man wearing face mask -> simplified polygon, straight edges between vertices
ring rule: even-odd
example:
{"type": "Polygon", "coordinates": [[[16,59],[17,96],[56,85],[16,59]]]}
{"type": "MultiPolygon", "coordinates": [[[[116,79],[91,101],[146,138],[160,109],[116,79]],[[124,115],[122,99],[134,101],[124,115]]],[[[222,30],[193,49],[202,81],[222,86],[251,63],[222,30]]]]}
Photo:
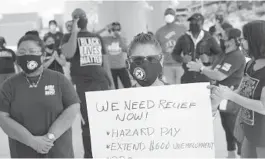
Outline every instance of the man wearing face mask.
{"type": "Polygon", "coordinates": [[[125,38],[121,36],[121,26],[119,22],[113,22],[111,26],[108,31],[110,35],[111,36],[107,36],[103,37],[104,43],[108,54],[110,65],[112,75],[116,90],[117,88],[118,90],[118,78],[120,78],[124,88],[130,88],[131,86],[131,80],[129,76],[129,74],[126,67],[127,51],[128,46],[127,46],[125,38]]]}
{"type": "Polygon", "coordinates": [[[81,113],[84,120],[82,123],[82,132],[84,148],[84,158],[92,158],[91,143],[89,125],[88,117],[87,112],[87,107],[86,103],[85,92],[92,91],[101,91],[110,89],[113,85],[113,83],[107,57],[102,38],[97,34],[92,33],[87,30],[88,19],[87,19],[85,11],[79,8],[74,10],[72,14],[73,22],[72,32],[69,34],[65,34],[65,35],[62,41],[62,52],[65,56],[69,60],[71,65],[70,72],[72,81],[76,86],[76,90],[78,94],[81,101],[81,113]]]}
{"type": "MultiPolygon", "coordinates": [[[[216,85],[222,85],[235,88],[236,89],[238,88],[244,73],[246,62],[245,58],[239,48],[240,44],[239,39],[241,35],[241,31],[237,29],[231,28],[227,29],[223,36],[225,41],[225,54],[224,54],[218,58],[216,64],[214,64],[212,68],[207,67],[203,65],[201,61],[193,62],[189,62],[187,66],[190,71],[200,72],[208,77],[216,83],[216,85]]],[[[238,155],[240,155],[241,144],[237,143],[233,133],[234,131],[234,126],[239,108],[239,107],[232,102],[228,101],[226,109],[220,108],[221,121],[226,134],[227,145],[228,155],[229,158],[236,158],[236,143],[238,147],[238,155]]]]}
{"type": "Polygon", "coordinates": [[[55,40],[55,48],[58,49],[60,48],[60,45],[63,37],[63,33],[59,31],[57,31],[57,26],[58,28],[57,22],[55,20],[51,20],[50,22],[49,20],[49,32],[46,34],[53,36],[53,37],[55,40]]]}
{"type": "Polygon", "coordinates": [[[184,71],[184,75],[181,78],[181,83],[188,83],[205,82],[209,82],[209,78],[202,74],[193,71],[189,71],[186,65],[188,62],[192,61],[196,61],[196,59],[200,59],[206,66],[209,66],[213,63],[210,59],[211,56],[217,56],[221,54],[222,54],[222,50],[215,39],[211,36],[209,32],[203,30],[204,18],[200,13],[194,13],[188,20],[190,23],[190,30],[183,35],[179,38],[172,53],[172,55],[173,59],[179,63],[183,64],[184,71]]]}
{"type": "Polygon", "coordinates": [[[175,23],[176,19],[176,13],[174,9],[170,8],[169,8],[165,10],[164,16],[166,24],[157,31],[155,35],[162,48],[162,51],[164,55],[164,67],[163,72],[166,79],[168,83],[173,84],[175,84],[180,83],[180,79],[182,70],[179,64],[176,63],[172,58],[171,54],[178,39],[181,35],[185,33],[186,29],[184,25],[180,25],[175,23]]]}

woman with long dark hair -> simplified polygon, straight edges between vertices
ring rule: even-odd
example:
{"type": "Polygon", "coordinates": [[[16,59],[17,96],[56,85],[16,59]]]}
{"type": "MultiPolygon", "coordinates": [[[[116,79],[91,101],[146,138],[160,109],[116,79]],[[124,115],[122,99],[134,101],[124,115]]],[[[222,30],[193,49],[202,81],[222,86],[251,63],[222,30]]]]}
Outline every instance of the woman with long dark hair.
{"type": "Polygon", "coordinates": [[[232,101],[241,106],[240,117],[242,122],[243,130],[244,135],[245,135],[242,146],[241,155],[242,158],[265,158],[265,21],[258,20],[246,24],[243,28],[243,35],[245,40],[243,40],[243,46],[248,52],[252,60],[247,63],[245,70],[245,74],[241,83],[238,90],[234,92],[227,87],[223,86],[215,87],[217,86],[211,86],[211,88],[216,88],[212,92],[214,96],[217,96],[223,99],[232,101]]]}

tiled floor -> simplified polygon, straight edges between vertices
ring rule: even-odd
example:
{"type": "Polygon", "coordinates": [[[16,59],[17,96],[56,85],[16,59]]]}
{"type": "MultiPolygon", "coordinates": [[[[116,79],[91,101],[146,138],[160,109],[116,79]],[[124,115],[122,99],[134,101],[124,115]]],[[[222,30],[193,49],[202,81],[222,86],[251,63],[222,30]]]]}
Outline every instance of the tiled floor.
{"type": "MultiPolygon", "coordinates": [[[[221,126],[220,119],[218,115],[214,122],[215,136],[216,155],[216,157],[221,158],[225,157],[226,153],[225,150],[226,146],[224,132],[221,126]]],[[[81,136],[80,119],[77,119],[74,124],[73,127],[73,141],[75,153],[75,155],[77,158],[81,158],[83,155],[83,150],[81,136]]],[[[0,147],[0,158],[8,158],[9,156],[9,149],[7,140],[7,136],[4,134],[2,130],[0,130],[0,142],[1,140],[0,147]]]]}

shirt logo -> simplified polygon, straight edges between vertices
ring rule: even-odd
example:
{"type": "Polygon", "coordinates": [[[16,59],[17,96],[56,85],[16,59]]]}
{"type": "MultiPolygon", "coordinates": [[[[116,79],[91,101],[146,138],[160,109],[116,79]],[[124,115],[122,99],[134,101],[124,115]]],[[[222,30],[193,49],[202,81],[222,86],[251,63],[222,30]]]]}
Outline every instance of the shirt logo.
{"type": "Polygon", "coordinates": [[[169,39],[177,33],[174,31],[172,31],[168,33],[165,37],[167,39],[169,39]]]}
{"type": "Polygon", "coordinates": [[[166,52],[168,53],[172,53],[174,48],[176,44],[176,41],[174,40],[169,40],[166,44],[166,52]]]}
{"type": "Polygon", "coordinates": [[[78,38],[78,43],[80,55],[80,65],[81,67],[91,65],[96,65],[101,66],[102,64],[102,45],[100,39],[96,37],[81,37],[83,38],[78,38]]]}
{"type": "Polygon", "coordinates": [[[50,96],[55,95],[55,90],[54,85],[48,85],[46,86],[45,87],[45,96],[50,96]]]}
{"type": "Polygon", "coordinates": [[[27,67],[29,70],[33,70],[38,67],[38,63],[35,61],[30,61],[27,63],[27,67]]]}
{"type": "Polygon", "coordinates": [[[122,50],[120,46],[119,42],[113,42],[112,44],[107,47],[109,48],[107,48],[110,55],[116,55],[120,54],[122,50]]]}
{"type": "MultiPolygon", "coordinates": [[[[239,88],[239,94],[245,97],[249,98],[253,98],[254,96],[255,91],[259,83],[259,80],[245,75],[243,78],[239,88]]],[[[249,125],[254,125],[255,118],[255,114],[254,111],[247,109],[242,107],[241,110],[241,117],[243,122],[249,125]]]]}
{"type": "Polygon", "coordinates": [[[1,51],[0,53],[0,57],[12,57],[12,54],[6,51],[1,51]]]}
{"type": "Polygon", "coordinates": [[[227,72],[229,71],[232,65],[227,63],[224,63],[222,67],[223,70],[227,72]]]}
{"type": "Polygon", "coordinates": [[[146,76],[146,74],[144,70],[142,68],[138,67],[136,69],[135,67],[133,74],[135,78],[136,76],[136,79],[140,80],[144,80],[146,76]]]}

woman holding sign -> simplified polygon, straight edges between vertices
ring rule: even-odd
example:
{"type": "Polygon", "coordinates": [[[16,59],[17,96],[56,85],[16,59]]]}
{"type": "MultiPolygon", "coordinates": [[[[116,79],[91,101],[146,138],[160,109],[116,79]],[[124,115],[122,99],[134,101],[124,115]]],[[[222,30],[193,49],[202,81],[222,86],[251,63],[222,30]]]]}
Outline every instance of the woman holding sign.
{"type": "MultiPolygon", "coordinates": [[[[169,85],[161,78],[163,77],[162,73],[163,67],[163,56],[161,46],[153,35],[149,33],[141,33],[134,37],[134,38],[129,47],[127,65],[128,63],[128,68],[130,73],[133,77],[136,82],[136,84],[132,86],[135,87],[141,87],[156,86],[160,86],[169,85]]],[[[212,96],[212,101],[213,113],[215,114],[216,111],[219,104],[221,100],[216,96],[212,96]]]]}
{"type": "Polygon", "coordinates": [[[211,88],[215,88],[214,95],[224,99],[232,101],[243,107],[241,107],[240,116],[242,121],[244,134],[245,136],[242,146],[241,155],[242,158],[265,158],[265,75],[265,21],[258,20],[246,24],[243,28],[243,32],[244,38],[243,43],[243,47],[248,50],[250,56],[253,60],[249,61],[246,66],[245,74],[237,92],[232,91],[229,87],[223,86],[215,87],[217,86],[211,86],[211,88]]]}

